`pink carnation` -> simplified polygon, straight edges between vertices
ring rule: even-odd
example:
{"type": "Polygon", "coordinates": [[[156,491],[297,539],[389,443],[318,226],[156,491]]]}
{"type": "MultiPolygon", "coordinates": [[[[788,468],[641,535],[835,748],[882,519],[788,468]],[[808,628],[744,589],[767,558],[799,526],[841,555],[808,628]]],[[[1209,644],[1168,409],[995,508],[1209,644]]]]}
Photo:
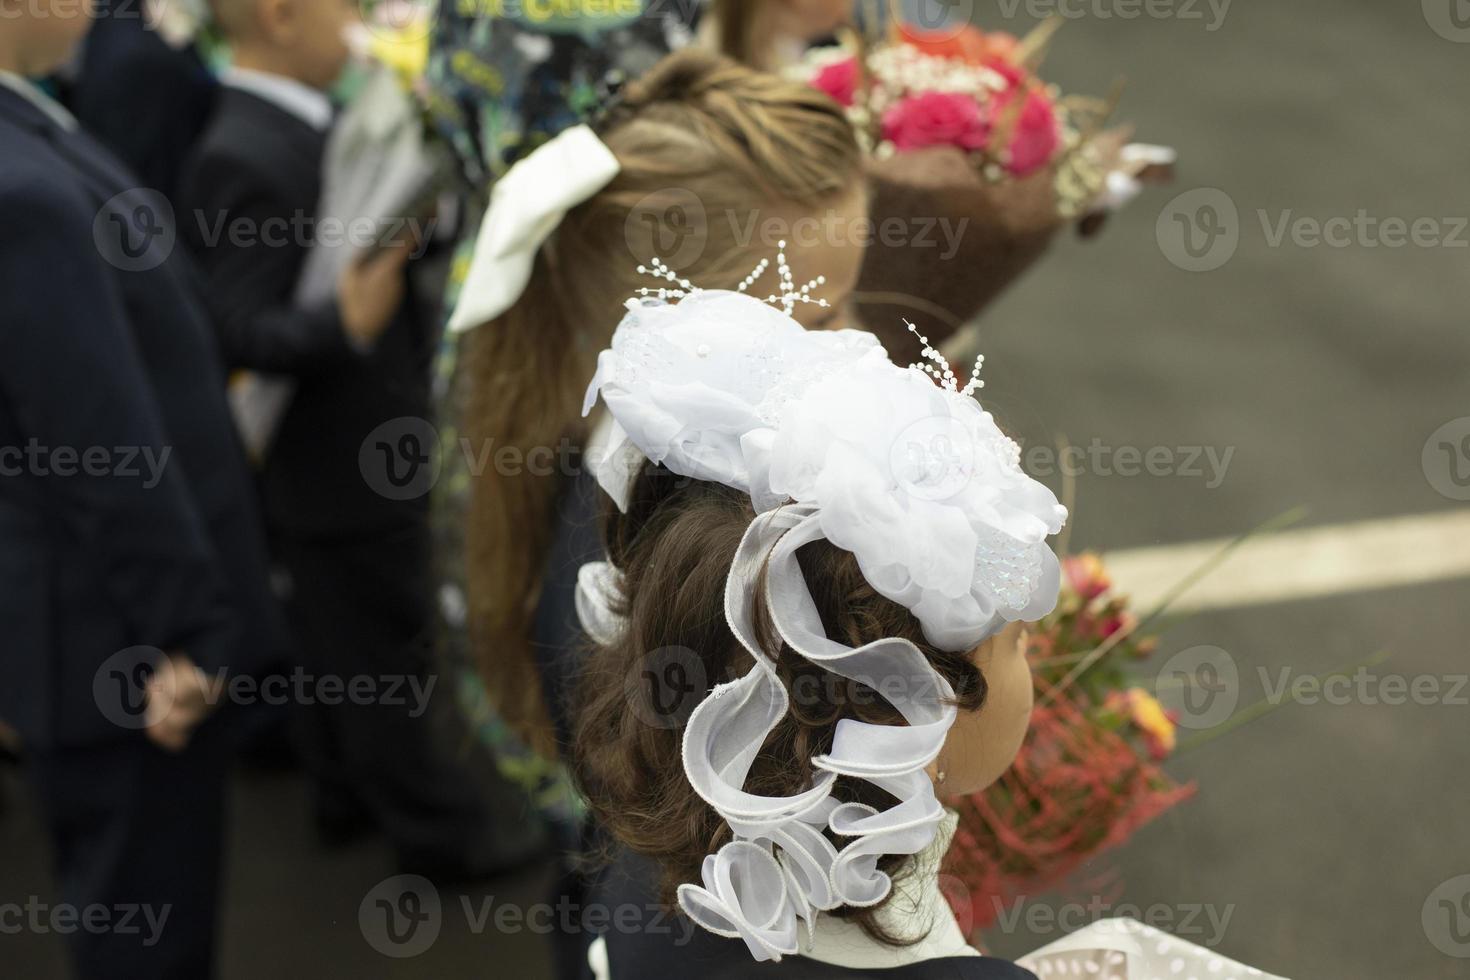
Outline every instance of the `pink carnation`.
{"type": "Polygon", "coordinates": [[[887,110],[882,117],[883,137],[892,142],[897,151],[908,151],[936,145],[950,145],[973,151],[984,149],[989,135],[989,124],[978,103],[970,96],[960,93],[925,92],[903,98],[887,110]]]}
{"type": "Polygon", "coordinates": [[[1057,119],[1050,101],[1044,94],[1033,90],[1026,95],[1026,100],[1016,121],[1009,148],[1010,154],[1006,169],[1014,175],[1025,176],[1047,165],[1060,146],[1060,133],[1057,119]]]}
{"type": "Polygon", "coordinates": [[[812,85],[843,106],[849,106],[853,104],[858,76],[856,58],[849,58],[827,64],[812,78],[812,85]]]}

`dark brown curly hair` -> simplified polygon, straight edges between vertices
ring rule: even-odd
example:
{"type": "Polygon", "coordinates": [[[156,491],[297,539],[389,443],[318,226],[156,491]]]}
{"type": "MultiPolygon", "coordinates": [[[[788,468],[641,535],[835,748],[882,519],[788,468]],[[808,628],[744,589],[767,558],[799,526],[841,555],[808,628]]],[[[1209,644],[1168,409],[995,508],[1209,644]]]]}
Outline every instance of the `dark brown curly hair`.
{"type": "MultiPolygon", "coordinates": [[[[753,661],[728,628],[724,611],[725,582],[737,547],[755,515],[747,494],[727,487],[683,478],[649,463],[638,476],[626,514],[609,506],[604,524],[608,558],[625,576],[618,611],[627,622],[615,644],[594,649],[582,674],[575,710],[574,773],[595,816],[616,842],[656,861],[662,869],[661,899],[671,905],[678,884],[699,881],[702,860],[732,838],[730,828],[687,782],[681,758],[682,727],[692,710],[714,685],[735,679],[750,670],[753,661]],[[650,704],[640,683],[646,671],[668,663],[673,650],[687,696],[650,704]]],[[[832,673],[800,657],[780,640],[762,603],[755,618],[762,649],[770,654],[791,698],[791,709],[769,736],[750,773],[745,790],[765,796],[793,795],[809,787],[816,775],[811,757],[830,751],[837,722],[845,717],[877,724],[903,724],[900,714],[872,688],[832,673]]],[[[957,708],[978,711],[987,693],[984,678],[967,654],[939,651],[925,641],[918,621],[907,609],[879,594],[866,582],[854,555],[820,539],[798,549],[797,558],[828,635],[853,647],[887,636],[910,639],[954,689],[957,708]]],[[[840,777],[833,796],[886,810],[898,801],[867,781],[840,777]]],[[[856,921],[874,938],[898,944],[877,922],[879,906],[833,912],[856,921]]],[[[913,858],[893,854],[880,860],[879,868],[896,877],[906,872],[913,858]]],[[[828,832],[836,847],[846,843],[828,832]]]]}

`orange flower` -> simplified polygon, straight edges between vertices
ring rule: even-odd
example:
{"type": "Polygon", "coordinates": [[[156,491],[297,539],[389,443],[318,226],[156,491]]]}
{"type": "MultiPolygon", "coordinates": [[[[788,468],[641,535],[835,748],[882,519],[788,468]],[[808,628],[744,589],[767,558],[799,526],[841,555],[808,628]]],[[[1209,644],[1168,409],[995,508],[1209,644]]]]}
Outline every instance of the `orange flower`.
{"type": "Polygon", "coordinates": [[[988,64],[996,61],[1011,62],[1018,42],[1013,35],[1003,32],[986,33],[968,24],[957,33],[948,30],[930,31],[907,24],[899,24],[899,31],[904,42],[927,54],[939,57],[958,58],[970,64],[988,64]]]}
{"type": "Polygon", "coordinates": [[[1163,759],[1173,751],[1176,745],[1176,727],[1169,715],[1155,697],[1143,688],[1135,687],[1126,691],[1132,723],[1143,732],[1153,758],[1157,760],[1163,759]]]}

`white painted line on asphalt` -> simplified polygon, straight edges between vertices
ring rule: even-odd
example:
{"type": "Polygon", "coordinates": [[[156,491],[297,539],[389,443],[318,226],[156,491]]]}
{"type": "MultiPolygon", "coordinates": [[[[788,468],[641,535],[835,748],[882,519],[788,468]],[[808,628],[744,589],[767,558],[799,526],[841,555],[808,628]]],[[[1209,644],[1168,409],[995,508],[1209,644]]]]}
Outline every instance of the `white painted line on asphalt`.
{"type": "MultiPolygon", "coordinates": [[[[1246,541],[1170,606],[1171,611],[1182,612],[1281,602],[1438,581],[1470,576],[1470,509],[1283,531],[1246,541]]],[[[1225,547],[1227,539],[1110,552],[1102,557],[1118,590],[1129,595],[1140,612],[1150,609],[1187,575],[1225,547]]]]}

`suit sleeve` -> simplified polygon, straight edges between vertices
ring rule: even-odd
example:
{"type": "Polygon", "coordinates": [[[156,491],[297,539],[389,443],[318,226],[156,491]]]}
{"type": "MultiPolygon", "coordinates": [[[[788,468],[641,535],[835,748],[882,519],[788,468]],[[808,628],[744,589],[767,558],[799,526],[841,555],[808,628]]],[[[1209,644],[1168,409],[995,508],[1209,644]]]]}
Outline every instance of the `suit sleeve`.
{"type": "Polygon", "coordinates": [[[182,179],[180,231],[192,246],[204,279],[206,301],[228,367],[304,376],[333,363],[357,356],[345,335],[335,302],[308,309],[295,304],[294,294],[305,256],[306,244],[297,240],[303,219],[273,196],[267,182],[236,162],[216,155],[196,160],[182,179]]]}
{"type": "Polygon", "coordinates": [[[237,650],[240,625],[229,601],[226,576],[163,427],[153,388],[130,330],[120,293],[93,242],[92,214],[83,202],[51,188],[28,186],[20,191],[0,189],[0,209],[9,227],[26,229],[26,233],[0,236],[0,301],[6,312],[0,323],[0,394],[34,454],[25,464],[43,481],[49,509],[59,520],[58,532],[71,535],[98,563],[105,596],[139,643],[183,651],[208,670],[226,665],[237,650]]]}

